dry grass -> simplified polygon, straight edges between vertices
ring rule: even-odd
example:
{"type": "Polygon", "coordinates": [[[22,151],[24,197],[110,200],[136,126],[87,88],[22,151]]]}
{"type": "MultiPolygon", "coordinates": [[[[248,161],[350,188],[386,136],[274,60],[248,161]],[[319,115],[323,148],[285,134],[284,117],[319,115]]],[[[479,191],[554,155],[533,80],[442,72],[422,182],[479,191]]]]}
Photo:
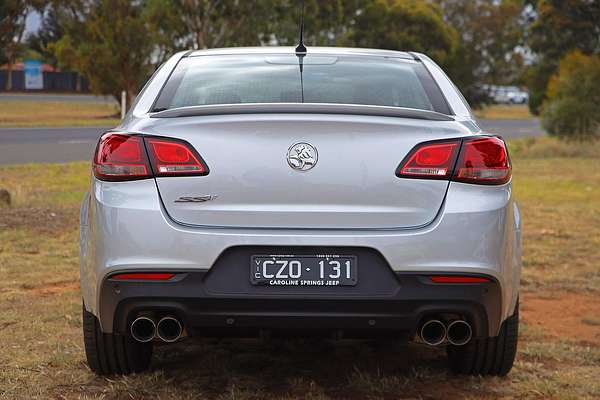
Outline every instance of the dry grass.
{"type": "Polygon", "coordinates": [[[510,143],[515,171],[515,193],[523,209],[524,272],[522,285],[530,290],[548,287],[559,289],[600,291],[600,170],[593,167],[600,165],[600,142],[589,144],[566,144],[550,138],[516,140],[510,143]]]}
{"type": "Polygon", "coordinates": [[[511,155],[515,160],[526,159],[530,160],[537,159],[562,159],[566,158],[573,159],[584,159],[592,163],[596,160],[600,159],[600,140],[593,142],[579,142],[575,141],[567,143],[552,137],[526,137],[528,138],[514,139],[509,141],[511,155]]]}
{"type": "MultiPolygon", "coordinates": [[[[552,335],[542,318],[532,318],[541,312],[533,307],[525,313],[517,364],[507,379],[456,377],[446,372],[444,352],[412,345],[406,347],[391,343],[330,343],[307,341],[260,343],[252,341],[198,341],[189,346],[164,346],[159,348],[151,372],[131,377],[98,378],[87,369],[82,348],[77,249],[77,207],[85,188],[89,171],[85,163],[47,166],[35,165],[0,168],[0,186],[12,191],[15,202],[12,208],[0,210],[0,344],[0,399],[62,398],[105,399],[397,399],[447,399],[451,398],[482,399],[516,398],[523,399],[591,399],[600,397],[600,346],[581,341],[576,335],[560,337],[552,335]],[[36,210],[34,222],[26,217],[30,209],[36,210]]],[[[524,309],[531,298],[561,299],[574,292],[583,294],[591,301],[600,296],[600,169],[590,167],[599,164],[600,158],[543,158],[539,153],[514,156],[515,186],[524,221],[524,309]]],[[[587,329],[597,328],[599,314],[591,314],[578,322],[587,329]]],[[[544,139],[535,145],[552,147],[544,139]]],[[[541,310],[559,317],[558,310],[541,310]]]]}
{"type": "Polygon", "coordinates": [[[117,106],[112,104],[96,103],[87,103],[52,101],[0,101],[0,127],[43,127],[66,126],[116,126],[119,122],[117,106]]]}
{"type": "Polygon", "coordinates": [[[488,119],[530,119],[535,117],[531,114],[527,105],[503,105],[497,104],[495,105],[491,105],[475,111],[477,118],[488,119]]]}
{"type": "MultiPolygon", "coordinates": [[[[118,115],[119,111],[116,104],[92,103],[82,103],[62,101],[0,101],[0,127],[45,127],[68,126],[113,126],[119,123],[118,115]]],[[[486,119],[527,119],[534,118],[526,105],[492,105],[476,111],[476,117],[486,119]]]]}

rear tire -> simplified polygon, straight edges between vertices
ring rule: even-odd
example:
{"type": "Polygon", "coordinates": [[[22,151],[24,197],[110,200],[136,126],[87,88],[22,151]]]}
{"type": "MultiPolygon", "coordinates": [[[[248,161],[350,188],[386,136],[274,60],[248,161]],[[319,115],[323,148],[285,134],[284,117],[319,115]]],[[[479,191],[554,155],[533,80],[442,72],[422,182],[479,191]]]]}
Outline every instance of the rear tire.
{"type": "Polygon", "coordinates": [[[514,314],[505,320],[500,329],[500,334],[496,337],[492,337],[481,339],[475,339],[466,345],[462,346],[456,346],[448,345],[447,350],[450,368],[454,373],[468,375],[481,375],[504,376],[508,374],[514,363],[517,349],[519,317],[519,303],[517,302],[514,314]]]}
{"type": "Polygon", "coordinates": [[[91,313],[86,310],[84,305],[82,313],[84,341],[87,362],[92,371],[99,375],[110,375],[119,374],[123,375],[145,371],[149,368],[151,361],[153,347],[151,342],[147,343],[140,343],[128,336],[103,333],[96,317],[91,313]]]}

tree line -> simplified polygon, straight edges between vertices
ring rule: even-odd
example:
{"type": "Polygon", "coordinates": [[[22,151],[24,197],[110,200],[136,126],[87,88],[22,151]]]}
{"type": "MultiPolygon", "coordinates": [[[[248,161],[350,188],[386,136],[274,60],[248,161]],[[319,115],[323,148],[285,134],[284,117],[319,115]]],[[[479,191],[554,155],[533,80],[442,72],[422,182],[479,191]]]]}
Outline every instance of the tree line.
{"type": "MultiPolygon", "coordinates": [[[[342,0],[305,0],[306,45],[352,46],[424,52],[440,64],[460,88],[472,105],[479,106],[488,102],[487,93],[482,89],[485,84],[526,86],[530,92],[530,109],[536,114],[541,113],[545,125],[552,134],[569,131],[579,138],[598,135],[600,113],[590,105],[592,100],[598,104],[598,69],[600,50],[600,0],[342,0]],[[572,107],[577,107],[579,120],[564,121],[572,107]],[[581,99],[581,93],[589,93],[588,99],[581,99]]],[[[59,67],[76,71],[89,78],[93,92],[117,96],[123,90],[132,98],[152,72],[170,55],[179,50],[235,46],[294,45],[298,39],[300,0],[3,0],[0,4],[0,55],[9,65],[26,50],[59,67]],[[41,30],[27,38],[23,37],[25,15],[34,8],[43,14],[41,30]]]]}

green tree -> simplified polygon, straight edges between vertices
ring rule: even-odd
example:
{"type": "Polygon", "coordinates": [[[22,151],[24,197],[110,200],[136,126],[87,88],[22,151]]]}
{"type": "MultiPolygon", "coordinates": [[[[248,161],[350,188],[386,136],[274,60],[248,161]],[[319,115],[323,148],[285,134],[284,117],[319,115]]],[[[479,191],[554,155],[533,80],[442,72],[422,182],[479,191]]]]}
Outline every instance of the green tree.
{"type": "Polygon", "coordinates": [[[176,51],[186,50],[190,48],[189,38],[191,37],[186,27],[182,24],[180,11],[175,5],[173,0],[148,0],[144,8],[142,17],[148,22],[149,29],[154,33],[153,37],[155,48],[155,63],[161,63],[176,51]]]}
{"type": "Polygon", "coordinates": [[[12,89],[12,68],[22,48],[22,43],[25,27],[25,20],[31,4],[25,0],[2,0],[0,3],[0,61],[7,62],[7,79],[5,89],[8,91],[12,89]]]}
{"type": "Polygon", "coordinates": [[[518,46],[522,45],[525,26],[523,14],[524,5],[522,0],[474,0],[470,1],[458,0],[435,0],[443,9],[445,21],[459,32],[460,39],[457,49],[451,56],[446,66],[449,74],[473,105],[486,101],[485,94],[481,90],[481,84],[514,84],[519,78],[522,72],[524,61],[522,52],[518,46]]]}
{"type": "MultiPolygon", "coordinates": [[[[148,14],[153,21],[160,21],[166,37],[171,37],[171,43],[180,48],[194,48],[198,49],[235,46],[256,46],[268,44],[291,45],[297,44],[301,5],[300,0],[150,0],[148,14]]],[[[305,0],[305,21],[306,27],[305,38],[308,45],[331,45],[336,43],[340,37],[348,31],[348,27],[360,6],[368,0],[333,0],[327,1],[305,0]]]]}
{"type": "Polygon", "coordinates": [[[542,109],[542,122],[545,129],[551,134],[561,138],[582,140],[600,137],[600,56],[594,55],[584,55],[580,50],[575,50],[560,61],[557,73],[551,77],[548,85],[547,98],[542,109]]]}
{"type": "Polygon", "coordinates": [[[367,4],[356,17],[354,25],[348,36],[349,44],[361,47],[372,47],[397,50],[409,50],[426,53],[435,60],[443,65],[448,62],[451,55],[456,48],[458,36],[456,31],[444,22],[441,7],[429,2],[416,0],[373,0],[367,4]]]}
{"type": "MultiPolygon", "coordinates": [[[[305,26],[305,41],[308,46],[327,46],[343,44],[354,24],[357,16],[372,0],[331,0],[327,1],[311,0],[305,0],[305,10],[304,14],[305,26]]],[[[265,42],[272,42],[282,45],[294,45],[298,43],[301,2],[296,0],[271,1],[272,5],[266,8],[270,11],[265,15],[267,23],[266,30],[261,39],[265,42]]]]}
{"type": "Polygon", "coordinates": [[[58,61],[55,55],[50,48],[49,45],[59,40],[64,34],[64,30],[61,25],[59,19],[58,10],[50,6],[47,11],[43,14],[41,25],[37,32],[30,34],[26,39],[26,44],[28,48],[38,53],[42,57],[43,61],[55,67],[58,67],[58,61]]]}
{"type": "Polygon", "coordinates": [[[131,104],[132,99],[154,68],[155,31],[144,15],[146,3],[142,1],[118,0],[75,0],[61,2],[56,5],[60,14],[60,23],[64,30],[64,35],[50,46],[60,65],[74,69],[89,79],[92,91],[98,94],[111,94],[118,100],[123,89],[127,94],[127,104],[131,104]]]}
{"type": "Polygon", "coordinates": [[[173,37],[175,46],[199,49],[233,46],[260,45],[260,35],[264,28],[264,18],[267,10],[268,2],[264,0],[154,0],[150,2],[152,20],[162,22],[167,34],[173,37]]]}
{"type": "Polygon", "coordinates": [[[532,21],[527,34],[527,43],[535,55],[535,62],[527,71],[524,76],[530,90],[530,109],[535,113],[539,112],[543,103],[546,99],[547,86],[551,76],[556,73],[560,60],[568,53],[576,49],[580,50],[584,54],[600,54],[600,1],[594,0],[540,0],[531,2],[534,9],[532,21]]]}

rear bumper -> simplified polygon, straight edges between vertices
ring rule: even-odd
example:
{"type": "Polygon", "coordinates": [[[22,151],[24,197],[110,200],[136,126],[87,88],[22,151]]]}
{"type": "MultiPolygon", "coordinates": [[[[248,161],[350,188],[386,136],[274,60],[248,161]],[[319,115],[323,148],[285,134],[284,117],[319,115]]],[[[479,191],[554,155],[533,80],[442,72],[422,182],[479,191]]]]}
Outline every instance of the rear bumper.
{"type": "Polygon", "coordinates": [[[238,295],[213,293],[207,272],[179,271],[173,282],[126,282],[107,279],[102,286],[101,323],[104,330],[128,334],[131,322],[141,314],[151,314],[158,318],[165,315],[174,315],[183,322],[188,335],[192,336],[255,337],[264,333],[289,335],[334,334],[338,337],[369,337],[393,335],[397,337],[414,338],[418,328],[424,320],[445,315],[461,316],[471,323],[475,337],[496,336],[501,322],[501,296],[498,282],[470,284],[435,284],[425,275],[395,273],[393,277],[394,290],[391,294],[381,296],[313,295],[290,293],[285,296],[254,294],[238,295]]]}
{"type": "MultiPolygon", "coordinates": [[[[278,320],[284,325],[296,323],[300,326],[326,326],[330,322],[338,328],[367,321],[380,314],[388,317],[376,321],[375,327],[395,326],[407,331],[414,330],[423,311],[433,306],[462,306],[480,322],[481,330],[495,336],[500,323],[513,312],[518,295],[520,272],[520,220],[516,204],[512,201],[510,185],[483,187],[452,182],[441,211],[432,223],[422,228],[402,230],[346,230],[201,229],[179,225],[171,220],[165,212],[153,181],[103,182],[93,180],[90,193],[84,202],[81,214],[81,289],[86,308],[100,319],[103,331],[112,332],[114,321],[122,319],[121,310],[125,306],[130,310],[147,301],[169,303],[191,321],[189,326],[219,325],[227,314],[236,321],[235,326],[270,327],[278,320]],[[297,248],[367,248],[380,255],[385,262],[392,280],[397,276],[422,276],[430,274],[466,274],[490,276],[495,282],[494,296],[481,292],[482,287],[452,286],[440,288],[424,284],[413,287],[399,280],[398,290],[383,293],[354,293],[348,296],[312,293],[253,294],[242,288],[235,291],[212,291],[205,284],[219,259],[229,249],[241,246],[272,246],[282,249],[297,248]],[[160,286],[138,283],[123,284],[118,295],[108,279],[116,271],[185,271],[189,277],[177,284],[160,286]],[[278,314],[278,309],[271,309],[273,303],[281,305],[286,314],[278,314]]],[[[244,270],[241,276],[248,280],[248,271],[244,270]]]]}

